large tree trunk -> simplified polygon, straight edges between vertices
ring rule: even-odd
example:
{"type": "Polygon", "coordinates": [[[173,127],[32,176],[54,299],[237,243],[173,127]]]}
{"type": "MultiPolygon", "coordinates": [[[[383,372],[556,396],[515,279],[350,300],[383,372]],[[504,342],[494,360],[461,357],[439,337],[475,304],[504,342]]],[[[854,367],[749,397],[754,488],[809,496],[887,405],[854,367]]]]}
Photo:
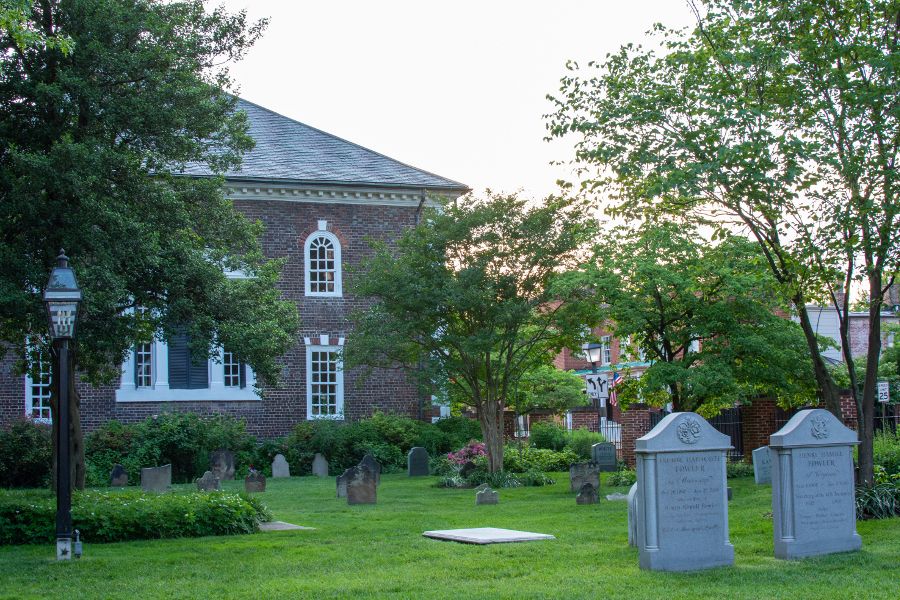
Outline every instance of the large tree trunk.
{"type": "Polygon", "coordinates": [[[874,482],[874,420],[875,400],[881,349],[881,333],[882,279],[880,271],[872,270],[869,275],[869,329],[865,376],[862,395],[862,414],[859,423],[859,431],[860,445],[858,449],[859,473],[859,483],[870,487],[874,482]]]}
{"type": "Polygon", "coordinates": [[[808,346],[814,369],[814,374],[818,390],[819,397],[827,409],[843,422],[839,391],[825,364],[820,352],[818,342],[815,331],[811,324],[803,296],[797,295],[793,299],[808,346]]]}
{"type": "Polygon", "coordinates": [[[503,451],[504,447],[503,424],[503,403],[497,399],[489,397],[484,399],[478,411],[479,420],[481,427],[488,459],[489,472],[494,473],[503,469],[503,451]]]}

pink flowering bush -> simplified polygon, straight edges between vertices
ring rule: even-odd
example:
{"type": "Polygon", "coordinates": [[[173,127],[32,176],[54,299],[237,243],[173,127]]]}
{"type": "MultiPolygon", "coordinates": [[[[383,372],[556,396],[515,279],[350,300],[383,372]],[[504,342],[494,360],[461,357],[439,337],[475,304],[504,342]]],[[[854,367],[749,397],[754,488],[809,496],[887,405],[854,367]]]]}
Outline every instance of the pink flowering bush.
{"type": "Polygon", "coordinates": [[[457,465],[461,465],[469,461],[473,461],[479,457],[486,456],[485,443],[474,440],[470,440],[463,448],[455,452],[448,453],[447,458],[450,462],[457,465]]]}

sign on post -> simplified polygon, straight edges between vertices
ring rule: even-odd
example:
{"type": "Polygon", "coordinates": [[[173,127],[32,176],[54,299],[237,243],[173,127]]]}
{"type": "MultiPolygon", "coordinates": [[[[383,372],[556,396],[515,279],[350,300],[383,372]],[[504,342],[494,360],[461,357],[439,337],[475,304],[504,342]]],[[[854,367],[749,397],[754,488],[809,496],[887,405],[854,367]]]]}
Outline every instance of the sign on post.
{"type": "Polygon", "coordinates": [[[882,403],[886,403],[890,401],[889,394],[889,382],[885,380],[878,380],[878,401],[882,403]]]}
{"type": "Polygon", "coordinates": [[[588,397],[594,400],[599,400],[601,407],[605,406],[609,396],[609,384],[608,375],[593,373],[586,375],[586,384],[588,397]]]}

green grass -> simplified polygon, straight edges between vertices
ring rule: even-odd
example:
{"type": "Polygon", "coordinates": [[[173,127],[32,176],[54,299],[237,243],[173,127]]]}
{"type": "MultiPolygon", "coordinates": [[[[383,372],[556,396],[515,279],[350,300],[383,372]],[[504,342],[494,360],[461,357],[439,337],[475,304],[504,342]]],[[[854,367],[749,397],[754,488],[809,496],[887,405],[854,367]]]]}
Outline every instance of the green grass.
{"type": "MultiPolygon", "coordinates": [[[[730,538],[736,549],[735,567],[685,574],[640,571],[636,550],[627,546],[626,503],[605,501],[593,506],[576,506],[565,474],[559,474],[555,486],[500,490],[500,505],[474,507],[474,491],[431,488],[434,479],[383,475],[377,506],[350,506],[334,497],[334,479],[299,478],[270,480],[264,498],[276,519],[317,528],[313,531],[275,532],[241,536],[99,544],[86,540],[84,559],[62,564],[55,562],[51,545],[0,547],[0,598],[321,598],[344,597],[432,598],[654,598],[784,598],[788,599],[855,598],[900,598],[900,519],[860,522],[857,528],[864,541],[862,552],[786,562],[773,557],[770,486],[754,486],[752,479],[729,480],[735,494],[730,506],[730,538]],[[478,546],[423,539],[424,530],[484,526],[511,528],[554,534],[557,541],[478,546]]],[[[226,482],[225,489],[238,490],[241,482],[226,482]]]]}

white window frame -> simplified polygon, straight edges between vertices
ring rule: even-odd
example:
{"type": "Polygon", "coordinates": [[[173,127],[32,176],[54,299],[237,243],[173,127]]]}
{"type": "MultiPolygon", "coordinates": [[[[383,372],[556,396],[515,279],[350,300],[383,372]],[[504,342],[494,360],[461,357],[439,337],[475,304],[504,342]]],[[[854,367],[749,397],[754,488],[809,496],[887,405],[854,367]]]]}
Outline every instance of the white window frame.
{"type": "Polygon", "coordinates": [[[318,229],[307,237],[303,247],[304,261],[304,283],[305,295],[309,297],[342,297],[342,251],[341,244],[337,236],[327,230],[327,221],[320,220],[318,229]],[[332,243],[334,250],[334,290],[330,292],[313,291],[311,287],[311,280],[310,276],[311,272],[310,249],[313,242],[319,238],[328,240],[332,243]]]}
{"type": "Polygon", "coordinates": [[[611,359],[612,353],[611,349],[612,337],[611,335],[605,335],[600,338],[602,347],[601,352],[601,365],[609,365],[612,363],[611,359]]]}
{"type": "Polygon", "coordinates": [[[230,351],[223,350],[222,355],[223,377],[223,385],[227,388],[240,388],[241,378],[240,374],[241,366],[241,362],[236,359],[236,355],[230,351]],[[235,372],[231,374],[228,373],[229,368],[235,369],[235,372]],[[229,378],[232,378],[232,383],[229,383],[229,378]]]}
{"type": "Polygon", "coordinates": [[[330,338],[326,335],[321,335],[316,339],[305,338],[306,370],[306,410],[307,420],[316,420],[323,419],[344,420],[344,382],[343,363],[340,357],[340,353],[345,339],[340,338],[337,344],[329,344],[330,338]],[[312,408],[313,399],[312,380],[312,358],[313,352],[333,352],[339,355],[335,358],[336,366],[336,379],[335,383],[336,389],[336,413],[329,415],[314,415],[312,408]]]}
{"type": "Polygon", "coordinates": [[[156,366],[154,358],[154,343],[150,343],[137,344],[135,348],[135,360],[137,363],[137,358],[141,353],[137,350],[141,346],[149,346],[149,347],[146,353],[150,363],[149,385],[139,385],[138,383],[140,376],[137,372],[137,368],[135,371],[135,388],[152,388],[154,384],[156,372],[156,366]]]}
{"type": "MultiPolygon", "coordinates": [[[[34,403],[33,386],[45,387],[48,391],[47,402],[48,411],[50,406],[50,391],[52,384],[52,360],[47,356],[45,360],[42,356],[39,361],[41,375],[45,373],[43,366],[46,364],[48,368],[46,372],[48,376],[46,384],[41,382],[35,384],[29,372],[25,376],[25,413],[29,419],[35,422],[50,424],[52,423],[52,411],[50,417],[33,417],[34,403]]],[[[43,402],[41,406],[43,409],[43,402]]]]}

